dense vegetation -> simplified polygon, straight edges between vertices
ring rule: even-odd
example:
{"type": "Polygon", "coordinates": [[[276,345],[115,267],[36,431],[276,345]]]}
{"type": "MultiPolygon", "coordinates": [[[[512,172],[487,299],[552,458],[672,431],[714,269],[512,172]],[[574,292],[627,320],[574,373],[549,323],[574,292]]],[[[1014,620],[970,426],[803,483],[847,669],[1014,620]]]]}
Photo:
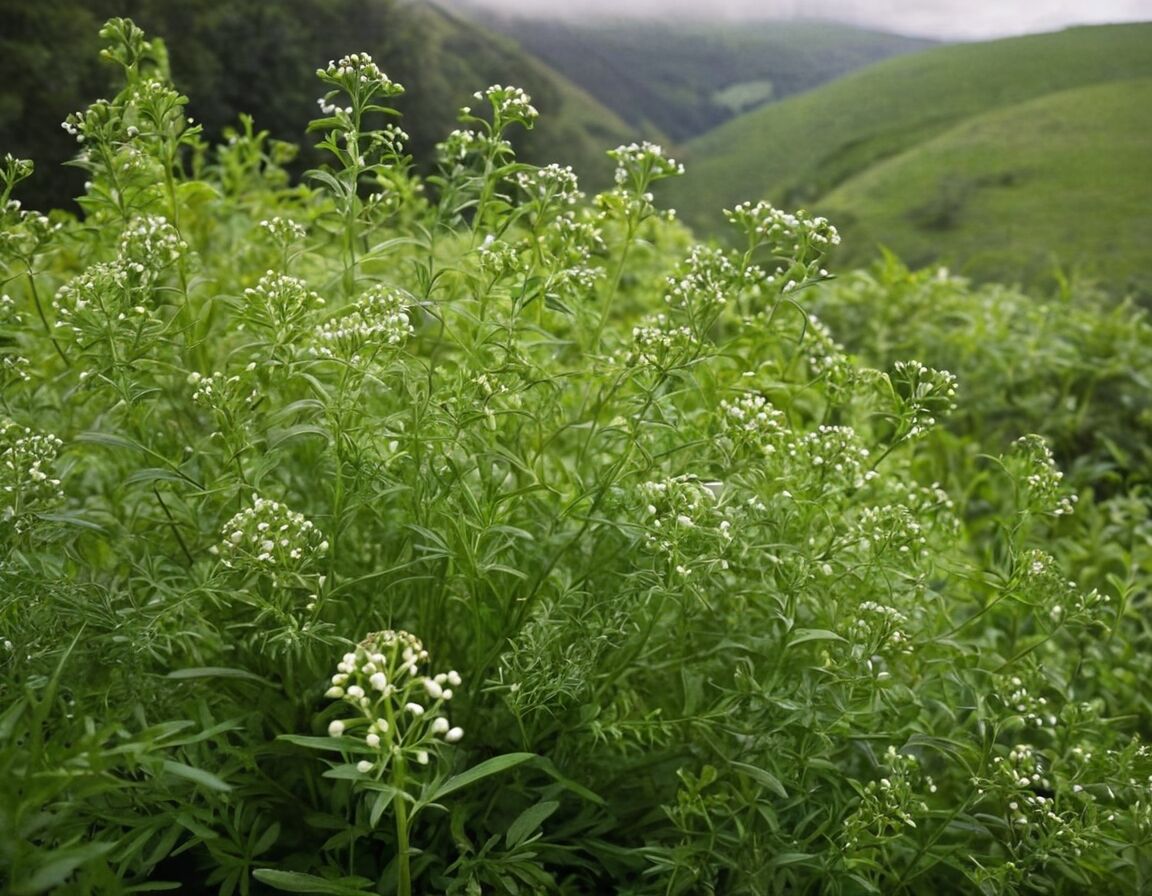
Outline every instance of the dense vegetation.
{"type": "Polygon", "coordinates": [[[679,20],[629,21],[559,21],[530,17],[488,17],[482,19],[494,29],[514,37],[520,45],[582,87],[626,121],[653,137],[685,142],[750,109],[810,89],[881,59],[930,47],[933,41],[821,23],[689,21],[679,20]]]}
{"type": "Polygon", "coordinates": [[[514,83],[530,90],[546,117],[539,129],[516,136],[517,148],[526,159],[571,164],[594,182],[604,174],[603,151],[631,137],[631,130],[616,116],[505,38],[456,17],[432,3],[344,0],[183,0],[177,4],[163,0],[0,0],[0,149],[41,161],[38,172],[22,191],[25,201],[41,208],[66,205],[82,190],[83,176],[60,165],[74,154],[74,140],[60,129],[60,121],[113,88],[108,71],[97,62],[99,24],[112,15],[130,16],[151,33],[181,36],[171,47],[171,68],[177,88],[190,97],[189,114],[204,127],[205,138],[219,143],[229,131],[241,129],[239,115],[253,113],[256,127],[278,140],[302,145],[305,158],[289,167],[297,174],[321,159],[303,135],[315,108],[311,72],[357,45],[386,60],[390,73],[406,85],[407,95],[396,102],[407,113],[408,147],[422,170],[433,165],[435,144],[454,124],[454,109],[466,102],[475,84],[514,83]]]}
{"type": "Polygon", "coordinates": [[[80,218],[25,211],[13,198],[32,166],[8,155],[0,168],[0,386],[0,888],[11,893],[126,893],[183,885],[184,892],[694,894],[1141,893],[1152,879],[1152,630],[1148,436],[1152,326],[1136,307],[1069,289],[1047,301],[889,263],[836,281],[823,267],[839,236],[829,222],[749,202],[727,212],[739,249],[706,247],[652,205],[651,186],[681,168],[650,143],[615,149],[616,185],[588,200],[567,168],[519,164],[506,135],[535,124],[537,110],[517,88],[483,88],[437,147],[438,167],[425,178],[413,170],[390,108],[402,89],[362,53],[324,67],[318,133],[328,161],[294,185],[266,136],[245,133],[209,151],[166,78],[163,48],[121,19],[101,31],[125,82],[121,92],[68,119],[87,181],[80,218]]]}
{"type": "Polygon", "coordinates": [[[1145,209],[1152,199],[1152,123],[1145,89],[1135,82],[1152,77],[1152,23],[1068,29],[1064,32],[934,49],[882,62],[806,94],[751,112],[705,134],[684,148],[690,174],[669,189],[667,197],[689,221],[710,231],[721,226],[717,200],[727,205],[751,195],[838,215],[853,239],[845,265],[872,259],[878,241],[920,265],[943,261],[988,278],[1019,279],[1051,267],[1052,258],[1120,285],[1147,272],[1145,247],[1152,238],[1145,209]]]}

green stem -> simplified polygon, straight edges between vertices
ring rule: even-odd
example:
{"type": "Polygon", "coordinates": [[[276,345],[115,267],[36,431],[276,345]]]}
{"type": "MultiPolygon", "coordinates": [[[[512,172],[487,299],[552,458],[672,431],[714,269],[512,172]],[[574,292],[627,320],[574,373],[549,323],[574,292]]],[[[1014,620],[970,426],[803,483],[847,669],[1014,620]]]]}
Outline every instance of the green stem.
{"type": "Polygon", "coordinates": [[[71,367],[71,363],[53,334],[52,328],[47,319],[32,270],[27,264],[26,274],[30,290],[38,315],[47,334],[56,352],[60,356],[66,367],[71,367]]]}
{"type": "Polygon", "coordinates": [[[593,349],[598,350],[600,345],[603,332],[610,317],[613,304],[619,289],[623,274],[631,249],[633,241],[639,228],[639,219],[630,215],[624,245],[615,270],[610,288],[605,300],[603,309],[597,327],[593,341],[593,349]]]}
{"type": "Polygon", "coordinates": [[[397,757],[393,775],[393,783],[397,791],[394,797],[395,811],[395,824],[397,844],[397,896],[412,896],[412,886],[410,862],[409,829],[408,809],[403,790],[404,776],[404,762],[402,757],[397,757]]]}

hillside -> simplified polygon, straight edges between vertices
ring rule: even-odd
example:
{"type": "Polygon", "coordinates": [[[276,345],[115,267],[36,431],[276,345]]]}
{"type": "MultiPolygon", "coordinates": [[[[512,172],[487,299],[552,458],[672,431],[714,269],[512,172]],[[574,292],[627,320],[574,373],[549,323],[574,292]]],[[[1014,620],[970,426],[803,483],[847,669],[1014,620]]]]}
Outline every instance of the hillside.
{"type": "Polygon", "coordinates": [[[697,136],[741,113],[812,88],[881,59],[930,47],[935,42],[826,23],[788,22],[692,22],[672,19],[652,22],[633,20],[579,22],[521,17],[503,17],[475,11],[486,25],[515,39],[524,48],[578,84],[629,123],[653,135],[680,141],[697,136]]]}
{"type": "MultiPolygon", "coordinates": [[[[322,90],[313,73],[330,59],[359,50],[370,52],[389,75],[408,89],[398,104],[416,161],[426,164],[436,144],[456,126],[456,108],[470,102],[472,92],[494,83],[511,83],[527,89],[542,114],[537,131],[513,135],[526,159],[571,163],[594,184],[606,184],[612,169],[603,151],[633,138],[633,129],[586,93],[503,37],[431,4],[377,0],[367,4],[348,0],[284,0],[273,5],[252,0],[201,0],[176,4],[158,0],[50,0],[34,5],[12,0],[0,0],[0,153],[37,158],[37,173],[24,190],[25,200],[41,206],[66,204],[79,190],[83,177],[59,166],[76,153],[76,143],[59,128],[62,119],[110,90],[114,67],[97,63],[98,29],[107,17],[131,16],[148,34],[167,39],[175,85],[192,98],[189,109],[213,141],[245,111],[275,138],[300,143],[322,90]],[[45,78],[44,71],[59,72],[59,77],[45,78]]],[[[306,149],[299,169],[315,162],[306,149]]]]}
{"type": "Polygon", "coordinates": [[[1052,94],[971,118],[941,135],[863,171],[821,199],[820,209],[839,223],[846,246],[841,265],[866,262],[881,242],[915,266],[943,263],[1005,281],[1042,278],[1058,263],[1072,262],[1079,272],[1129,285],[1152,296],[1152,272],[1148,265],[1148,249],[1152,241],[1152,108],[1152,78],[1090,86],[1052,94]]]}
{"type": "MultiPolygon", "coordinates": [[[[851,189],[849,183],[883,162],[894,160],[976,118],[1063,91],[1152,76],[1152,24],[1076,28],[1058,33],[939,48],[883,62],[800,96],[751,112],[687,144],[683,153],[689,174],[665,190],[666,200],[677,207],[687,220],[704,230],[717,229],[721,220],[715,210],[751,198],[765,197],[785,206],[806,205],[819,211],[828,209],[863,220],[870,211],[850,203],[876,182],[867,180],[851,189]],[[834,198],[831,194],[843,185],[845,190],[834,198]]],[[[980,129],[988,158],[999,156],[1006,171],[1014,168],[1012,156],[1025,150],[1042,152],[1041,143],[1074,137],[1080,120],[1056,134],[1011,124],[1011,112],[996,130],[980,129]]],[[[1086,168],[1052,175],[1052,186],[1091,179],[1110,140],[1091,130],[1079,139],[1089,141],[1092,149],[1051,150],[1066,166],[1086,168]]],[[[1152,140],[1152,117],[1147,106],[1133,105],[1125,113],[1132,119],[1121,140],[1152,140]]],[[[949,255],[949,230],[934,226],[931,214],[920,215],[919,230],[928,231],[940,254],[949,255]]],[[[1066,221],[1068,235],[1081,235],[1096,228],[1126,225],[1082,216],[1066,221]]],[[[956,158],[936,146],[920,159],[919,165],[933,157],[953,166],[956,158]]],[[[911,207],[922,208],[937,193],[934,186],[911,207]]],[[[1015,207],[1006,195],[1000,214],[1016,217],[1015,207]]],[[[889,234],[872,227],[870,239],[890,240],[889,234]]],[[[1115,177],[1139,191],[1123,168],[1115,177]]],[[[1023,206],[1017,221],[1022,231],[1028,222],[1023,206]]],[[[947,176],[938,172],[942,190],[948,191],[947,176]]],[[[1120,91],[1116,96],[1134,99],[1136,92],[1120,91]]],[[[1090,111],[1075,103],[1077,116],[1090,111]]],[[[1123,122],[1124,112],[1113,123],[1123,122]]]]}

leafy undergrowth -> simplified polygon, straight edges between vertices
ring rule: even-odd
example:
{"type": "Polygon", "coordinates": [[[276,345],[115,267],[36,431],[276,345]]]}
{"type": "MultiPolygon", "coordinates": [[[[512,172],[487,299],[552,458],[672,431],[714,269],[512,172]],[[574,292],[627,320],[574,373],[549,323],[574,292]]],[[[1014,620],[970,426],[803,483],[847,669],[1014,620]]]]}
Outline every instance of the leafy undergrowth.
{"type": "MultiPolygon", "coordinates": [[[[161,53],[125,20],[103,30],[126,79],[124,92],[69,119],[89,179],[82,220],[22,212],[10,195],[29,163],[5,160],[0,439],[0,883],[13,894],[147,891],[369,893],[1016,893],[1137,892],[1148,883],[1152,827],[1147,580],[1152,533],[1138,453],[1096,453],[1065,484],[1043,437],[986,426],[966,391],[1000,408],[1039,398],[998,392],[998,373],[967,362],[995,345],[975,331],[950,343],[916,307],[935,291],[961,306],[965,285],[897,275],[830,286],[821,260],[839,238],[829,222],[746,204],[727,213],[745,245],[730,252],[702,245],[652,205],[649,186],[680,167],[650,144],[616,149],[616,188],[587,200],[567,169],[516,164],[503,134],[536,118],[528,97],[511,87],[487,88],[440,147],[440,174],[416,180],[386,108],[399,89],[363,54],[323,69],[322,133],[333,163],[293,187],[277,164],[277,148],[247,125],[218,150],[203,145],[166,80],[161,53]],[[892,303],[855,360],[805,307],[808,295],[850,322],[869,294],[892,303]],[[948,346],[976,387],[928,364],[948,346]]],[[[1121,307],[1111,317],[1077,318],[1080,340],[1147,331],[1139,315],[1121,307]]],[[[1062,409],[1088,408],[1084,369],[1055,366],[1062,409]]],[[[1002,352],[1019,351],[1011,313],[997,324],[1002,352]]],[[[1071,410],[1050,434],[1065,458],[1071,410]]]]}

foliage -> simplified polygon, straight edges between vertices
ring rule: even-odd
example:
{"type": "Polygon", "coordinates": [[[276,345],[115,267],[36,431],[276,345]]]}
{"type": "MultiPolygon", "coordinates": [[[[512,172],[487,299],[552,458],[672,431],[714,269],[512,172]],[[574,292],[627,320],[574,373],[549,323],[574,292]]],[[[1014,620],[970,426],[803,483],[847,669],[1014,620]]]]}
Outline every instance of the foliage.
{"type": "MultiPolygon", "coordinates": [[[[0,171],[5,270],[0,315],[0,886],[12,894],[125,892],[183,885],[214,893],[1019,893],[1140,892],[1152,873],[1152,718],[1147,590],[1152,533],[1146,493],[1118,479],[1098,501],[1090,469],[1064,480],[1043,437],[978,428],[964,393],[994,396],[995,373],[970,388],[927,356],[948,346],[967,365],[981,346],[949,343],[925,312],[910,325],[908,351],[878,322],[870,367],[850,356],[805,304],[851,319],[868,288],[892,296],[883,318],[896,323],[937,292],[959,306],[966,287],[893,274],[891,290],[860,280],[838,300],[823,264],[840,237],[828,221],[747,202],[728,211],[739,249],[699,245],[653,203],[651,185],[681,168],[651,143],[619,147],[615,185],[588,201],[570,169],[519,163],[508,134],[536,123],[534,102],[513,86],[482,89],[439,145],[435,175],[416,175],[390,111],[401,88],[361,52],[321,68],[323,163],[293,187],[266,135],[249,130],[209,151],[167,79],[160,46],[120,18],[100,32],[125,77],[122,91],[71,118],[88,182],[80,218],[24,211],[11,196],[32,166],[9,156],[0,171]]],[[[1078,317],[1069,345],[1128,329],[1146,352],[1144,321],[1121,307],[1109,318],[1078,317]]],[[[1074,365],[1055,374],[1077,408],[1086,372],[1074,365]]],[[[995,328],[1007,357],[1015,316],[995,328]]]]}

